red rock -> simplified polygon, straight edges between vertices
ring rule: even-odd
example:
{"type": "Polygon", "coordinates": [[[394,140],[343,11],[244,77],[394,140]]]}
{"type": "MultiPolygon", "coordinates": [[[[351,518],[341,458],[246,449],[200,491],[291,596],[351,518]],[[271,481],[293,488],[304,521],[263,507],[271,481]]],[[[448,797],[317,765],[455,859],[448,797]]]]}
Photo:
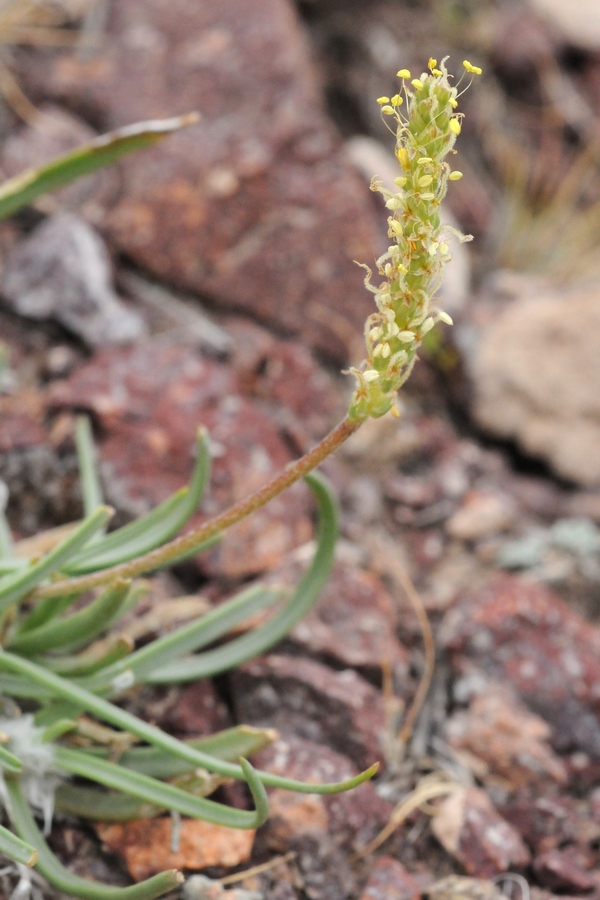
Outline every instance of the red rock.
{"type": "Polygon", "coordinates": [[[111,127],[197,109],[203,114],[200,124],[123,163],[123,190],[115,206],[106,208],[104,226],[118,249],[162,279],[209,296],[222,306],[245,310],[290,332],[298,333],[330,356],[344,358],[371,305],[353,258],[370,262],[377,256],[384,232],[376,222],[367,187],[343,155],[341,140],[326,118],[305,40],[291,5],[283,0],[225,0],[217,4],[199,4],[192,0],[173,0],[167,8],[161,0],[118,0],[112,3],[103,55],[84,61],[71,54],[26,59],[23,76],[36,93],[95,110],[95,117],[111,127]]]}
{"type": "Polygon", "coordinates": [[[183,738],[193,735],[210,735],[220,730],[231,726],[231,721],[225,705],[218,695],[212,683],[208,679],[190,683],[181,689],[176,689],[174,699],[163,711],[160,719],[157,723],[161,728],[183,738]]]}
{"type": "Polygon", "coordinates": [[[283,737],[294,736],[325,744],[349,758],[362,770],[382,758],[380,739],[385,725],[382,694],[352,670],[336,672],[319,663],[307,659],[268,655],[246,663],[232,673],[233,695],[237,718],[249,724],[276,728],[283,737]]]}
{"type": "Polygon", "coordinates": [[[502,806],[502,814],[518,830],[529,847],[536,852],[555,849],[569,843],[588,848],[600,839],[600,822],[595,822],[593,816],[593,808],[588,810],[586,801],[578,801],[567,795],[553,796],[541,796],[531,800],[518,797],[502,806]]]}
{"type": "MultiPolygon", "coordinates": [[[[265,836],[270,848],[279,852],[286,850],[293,835],[306,831],[316,834],[324,831],[334,839],[336,846],[344,846],[356,851],[364,846],[388,823],[392,810],[392,805],[377,795],[373,782],[367,782],[352,791],[340,794],[319,796],[295,795],[279,789],[270,790],[271,818],[260,834],[265,836]]],[[[358,770],[351,760],[327,746],[296,737],[282,737],[256,755],[254,762],[259,769],[298,780],[320,783],[344,780],[358,774],[358,770]]]]}
{"type": "MultiPolygon", "coordinates": [[[[205,515],[214,514],[249,493],[290,461],[290,454],[271,421],[240,393],[234,376],[224,364],[202,358],[194,349],[148,340],[130,349],[102,351],[65,381],[52,387],[49,400],[55,406],[90,410],[101,424],[103,438],[99,443],[102,473],[109,502],[130,515],[139,515],[166,498],[189,480],[197,427],[207,426],[215,455],[210,488],[201,508],[205,515]]],[[[199,559],[204,571],[239,578],[275,566],[293,546],[306,540],[312,533],[305,512],[309,503],[306,490],[300,486],[290,490],[231,530],[218,547],[199,559]]]]}
{"type": "MultiPolygon", "coordinates": [[[[371,573],[339,561],[335,565],[314,609],[289,633],[285,646],[338,666],[356,668],[373,677],[380,678],[382,666],[387,663],[391,666],[399,682],[407,680],[409,663],[407,651],[395,636],[396,616],[391,598],[380,579],[371,573]]],[[[272,578],[277,583],[293,584],[297,582],[301,568],[298,564],[273,573],[272,578]]]]}
{"type": "Polygon", "coordinates": [[[432,822],[432,831],[442,845],[464,868],[468,874],[481,878],[489,878],[513,868],[521,868],[530,862],[530,854],[518,833],[495,809],[486,793],[477,788],[464,788],[457,791],[442,801],[432,822]]]}
{"type": "Polygon", "coordinates": [[[539,854],[534,860],[533,867],[537,877],[543,886],[552,890],[569,891],[577,893],[589,891],[595,886],[595,881],[590,872],[582,864],[582,860],[577,858],[577,854],[572,852],[574,848],[567,848],[566,850],[552,849],[539,854]]]}
{"type": "Polygon", "coordinates": [[[448,613],[442,632],[442,639],[450,649],[454,670],[460,674],[506,681],[529,707],[546,719],[553,729],[553,745],[560,751],[582,750],[593,760],[600,760],[600,694],[597,687],[600,682],[600,629],[570,608],[545,587],[515,576],[503,575],[495,578],[448,613]]]}
{"type": "Polygon", "coordinates": [[[475,774],[487,784],[501,783],[513,792],[528,787],[546,788],[549,781],[564,785],[567,779],[566,767],[551,749],[548,743],[551,733],[550,726],[541,718],[533,714],[523,705],[509,688],[492,682],[486,686],[484,691],[473,698],[468,710],[455,712],[445,725],[449,742],[456,750],[471,753],[482,766],[475,774]]]}
{"type": "Polygon", "coordinates": [[[421,895],[421,888],[400,862],[390,857],[383,856],[377,859],[372,869],[367,883],[361,895],[359,900],[417,900],[421,895]]]}

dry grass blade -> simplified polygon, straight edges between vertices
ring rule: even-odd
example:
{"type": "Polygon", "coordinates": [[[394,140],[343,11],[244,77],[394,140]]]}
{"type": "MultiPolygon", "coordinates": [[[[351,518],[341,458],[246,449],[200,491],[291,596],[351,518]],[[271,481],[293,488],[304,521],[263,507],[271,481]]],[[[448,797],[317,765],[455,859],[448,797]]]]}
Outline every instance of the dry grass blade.
{"type": "Polygon", "coordinates": [[[453,793],[459,788],[458,784],[445,780],[439,775],[425,777],[410,794],[395,807],[388,823],[382,831],[364,848],[355,856],[357,860],[377,850],[408,817],[414,811],[422,807],[430,800],[453,793]]]}
{"type": "Polygon", "coordinates": [[[241,882],[247,879],[263,873],[293,860],[296,856],[296,851],[291,851],[283,855],[274,858],[264,863],[257,865],[245,870],[223,878],[219,879],[219,883],[224,886],[241,882]]]}

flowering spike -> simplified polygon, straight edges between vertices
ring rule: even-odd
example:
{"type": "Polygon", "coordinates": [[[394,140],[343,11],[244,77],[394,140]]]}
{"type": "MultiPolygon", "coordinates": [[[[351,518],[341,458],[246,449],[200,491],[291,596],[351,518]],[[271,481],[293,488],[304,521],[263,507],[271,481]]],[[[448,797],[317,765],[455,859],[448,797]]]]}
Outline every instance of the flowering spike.
{"type": "MultiPolygon", "coordinates": [[[[367,357],[360,367],[351,370],[358,382],[349,409],[350,421],[381,416],[388,412],[397,415],[396,395],[412,370],[421,341],[437,322],[451,323],[451,317],[432,306],[432,299],[442,279],[443,267],[450,258],[447,236],[454,233],[461,242],[465,237],[440,223],[439,205],[446,192],[448,182],[458,180],[463,174],[451,170],[445,159],[452,150],[461,128],[460,117],[454,111],[458,105],[457,90],[449,81],[445,62],[431,58],[428,63],[429,71],[407,83],[411,76],[409,69],[402,69],[396,74],[405,81],[403,88],[405,103],[401,110],[397,94],[387,103],[387,98],[379,98],[383,113],[393,114],[397,125],[395,154],[403,172],[394,182],[397,192],[391,191],[374,180],[371,188],[382,193],[388,212],[388,233],[391,243],[387,251],[375,262],[382,281],[376,286],[367,280],[367,287],[374,293],[377,310],[368,317],[365,329],[367,357]]],[[[479,68],[465,62],[464,67],[472,74],[479,74],[479,68]]]]}

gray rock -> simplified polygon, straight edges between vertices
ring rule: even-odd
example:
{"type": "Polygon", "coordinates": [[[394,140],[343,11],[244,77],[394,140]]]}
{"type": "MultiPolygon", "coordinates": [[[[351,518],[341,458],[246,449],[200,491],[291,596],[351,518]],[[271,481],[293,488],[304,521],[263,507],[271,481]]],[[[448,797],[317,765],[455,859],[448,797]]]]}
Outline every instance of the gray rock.
{"type": "Polygon", "coordinates": [[[533,289],[486,322],[466,358],[472,379],[474,396],[473,413],[476,420],[486,431],[503,438],[514,439],[525,452],[543,458],[562,476],[583,485],[600,484],[600,296],[600,284],[595,283],[563,293],[533,289]]]}
{"type": "Polygon", "coordinates": [[[88,224],[74,214],[62,213],[48,219],[16,247],[7,260],[0,287],[3,297],[13,311],[25,317],[38,320],[53,319],[81,338],[90,348],[132,341],[145,333],[145,326],[141,317],[122,303],[112,289],[110,261],[102,240],[88,224]]]}

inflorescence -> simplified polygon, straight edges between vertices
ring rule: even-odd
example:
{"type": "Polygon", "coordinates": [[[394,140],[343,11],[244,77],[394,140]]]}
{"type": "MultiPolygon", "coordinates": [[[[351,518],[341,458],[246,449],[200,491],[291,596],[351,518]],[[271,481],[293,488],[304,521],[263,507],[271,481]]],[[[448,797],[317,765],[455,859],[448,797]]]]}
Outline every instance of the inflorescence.
{"type": "MultiPolygon", "coordinates": [[[[365,327],[367,358],[360,367],[351,369],[358,383],[351,401],[349,417],[355,420],[381,416],[388,412],[399,415],[395,402],[397,393],[409,376],[417,357],[417,351],[425,336],[438,321],[452,324],[451,316],[433,305],[433,298],[441,283],[444,266],[451,257],[447,238],[453,233],[461,243],[471,239],[440,221],[440,205],[446,193],[448,181],[460,180],[462,173],[452,169],[445,160],[460,133],[462,114],[457,112],[460,82],[455,86],[451,86],[444,59],[438,66],[436,59],[429,59],[429,71],[411,80],[411,73],[405,68],[396,73],[401,80],[400,92],[391,97],[378,97],[382,116],[396,122],[396,155],[402,173],[395,181],[398,191],[387,190],[375,177],[370,188],[382,194],[388,211],[388,235],[392,242],[387,251],[376,261],[377,269],[383,279],[377,287],[371,283],[372,271],[367,265],[366,287],[375,294],[377,311],[368,317],[365,327]]],[[[464,60],[464,70],[473,76],[481,74],[480,68],[464,60]]]]}

